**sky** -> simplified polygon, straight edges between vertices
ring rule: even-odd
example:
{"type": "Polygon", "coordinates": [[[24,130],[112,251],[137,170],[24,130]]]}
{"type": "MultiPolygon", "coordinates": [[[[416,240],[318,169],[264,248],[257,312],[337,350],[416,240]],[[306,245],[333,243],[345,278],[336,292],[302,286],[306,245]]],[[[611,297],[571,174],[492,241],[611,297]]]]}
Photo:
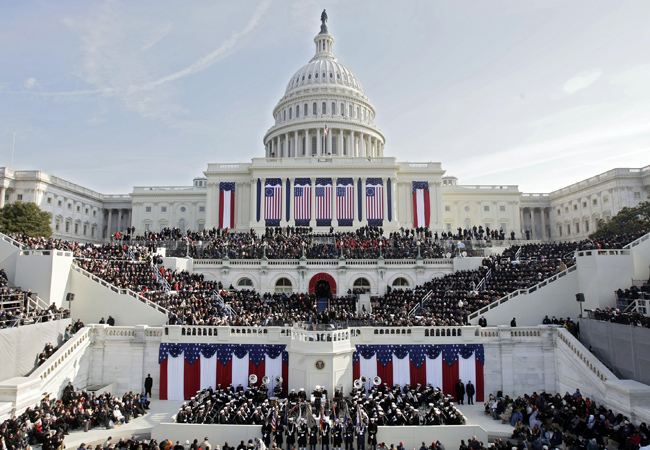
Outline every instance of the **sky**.
{"type": "Polygon", "coordinates": [[[17,170],[41,170],[105,194],[130,193],[134,186],[188,185],[213,162],[245,162],[264,155],[263,136],[273,124],[272,112],[293,74],[313,57],[313,38],[319,31],[321,9],[327,9],[336,58],[357,75],[376,110],[375,123],[386,135],[385,156],[395,156],[399,161],[440,162],[447,175],[457,176],[460,184],[518,185],[522,192],[550,192],[616,167],[643,167],[650,164],[650,6],[649,1],[553,0],[432,0],[420,1],[284,0],[198,1],[138,0],[82,1],[0,0],[0,166],[12,166],[17,170]]]}

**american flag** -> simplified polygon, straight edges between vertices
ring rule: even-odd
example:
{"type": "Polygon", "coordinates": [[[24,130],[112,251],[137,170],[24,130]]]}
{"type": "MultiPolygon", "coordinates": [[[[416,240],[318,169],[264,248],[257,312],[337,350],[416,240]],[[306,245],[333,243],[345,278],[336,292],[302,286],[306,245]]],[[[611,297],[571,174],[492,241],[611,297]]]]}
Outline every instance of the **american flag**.
{"type": "Polygon", "coordinates": [[[350,221],[350,226],[352,225],[352,221],[354,218],[354,186],[352,178],[339,178],[337,181],[336,197],[337,195],[337,218],[339,221],[344,220],[350,221]]]}
{"type": "Polygon", "coordinates": [[[309,221],[311,218],[311,180],[307,178],[299,178],[295,180],[294,191],[294,219],[299,220],[304,220],[309,221]]]}
{"type": "Polygon", "coordinates": [[[271,421],[272,430],[275,434],[276,431],[277,419],[277,408],[274,408],[274,409],[271,421]]]}
{"type": "Polygon", "coordinates": [[[381,179],[368,178],[366,182],[366,218],[369,220],[383,220],[383,187],[381,179]]]}
{"type": "Polygon", "coordinates": [[[324,136],[328,136],[329,129],[326,123],[324,126],[324,136]]]}
{"type": "Polygon", "coordinates": [[[277,178],[278,179],[267,179],[265,186],[265,220],[280,220],[282,215],[282,186],[281,179],[277,178]]]}
{"type": "Polygon", "coordinates": [[[316,220],[332,220],[332,180],[328,178],[326,179],[317,179],[315,191],[316,203],[316,220]]]}

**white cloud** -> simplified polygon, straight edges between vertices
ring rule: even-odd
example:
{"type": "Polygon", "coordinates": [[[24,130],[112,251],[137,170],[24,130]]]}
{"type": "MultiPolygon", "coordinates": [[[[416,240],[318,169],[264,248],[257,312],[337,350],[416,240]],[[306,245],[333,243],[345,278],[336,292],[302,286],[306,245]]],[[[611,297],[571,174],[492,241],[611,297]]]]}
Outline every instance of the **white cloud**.
{"type": "Polygon", "coordinates": [[[26,79],[25,79],[23,83],[24,87],[27,89],[33,89],[39,85],[39,84],[38,80],[34,77],[30,77],[26,79]]]}
{"type": "Polygon", "coordinates": [[[272,0],[262,0],[244,26],[215,48],[185,68],[164,76],[158,75],[154,72],[160,71],[158,56],[146,57],[145,53],[168,35],[173,27],[171,22],[166,22],[161,28],[159,24],[151,25],[129,20],[129,12],[120,10],[121,5],[111,2],[105,2],[97,9],[91,18],[85,17],[78,20],[66,19],[64,23],[79,32],[83,59],[79,76],[90,87],[73,91],[39,92],[41,96],[62,99],[87,96],[100,96],[106,98],[120,98],[128,109],[135,111],[142,116],[163,119],[171,119],[187,113],[186,109],[174,103],[173,99],[177,93],[171,84],[176,81],[198,73],[209,68],[232,53],[241,40],[256,29],[270,5],[272,0]],[[134,39],[145,43],[138,47],[133,45],[134,39]]]}
{"type": "Polygon", "coordinates": [[[168,22],[162,29],[158,30],[151,35],[145,38],[145,43],[141,46],[140,51],[145,52],[153,47],[161,41],[168,35],[172,28],[172,22],[168,22]]]}
{"type": "Polygon", "coordinates": [[[588,87],[592,84],[599,79],[602,74],[602,70],[598,68],[584,71],[574,77],[570,79],[565,83],[563,88],[564,92],[568,94],[572,94],[588,87]]]}

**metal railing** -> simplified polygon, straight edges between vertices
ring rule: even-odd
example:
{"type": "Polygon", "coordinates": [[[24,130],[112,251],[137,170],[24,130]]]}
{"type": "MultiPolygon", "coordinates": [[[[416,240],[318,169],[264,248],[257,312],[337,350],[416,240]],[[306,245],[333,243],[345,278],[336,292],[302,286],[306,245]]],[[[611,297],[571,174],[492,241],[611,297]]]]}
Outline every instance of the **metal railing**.
{"type": "Polygon", "coordinates": [[[474,319],[494,308],[520,295],[524,295],[532,293],[545,286],[556,281],[561,278],[577,270],[577,266],[574,265],[544,280],[529,288],[514,291],[504,297],[499,298],[490,303],[486,306],[472,313],[468,316],[468,320],[474,319]]]}
{"type": "Polygon", "coordinates": [[[633,241],[622,248],[627,249],[631,249],[636,246],[649,239],[650,239],[650,233],[648,233],[633,241]]]}
{"type": "Polygon", "coordinates": [[[433,295],[433,290],[429,290],[427,293],[418,304],[414,306],[408,314],[408,316],[411,316],[423,309],[423,308],[426,303],[433,295]]]}
{"type": "Polygon", "coordinates": [[[6,235],[0,232],[0,236],[2,240],[16,247],[21,250],[25,248],[22,244],[9,236],[6,235]]]}

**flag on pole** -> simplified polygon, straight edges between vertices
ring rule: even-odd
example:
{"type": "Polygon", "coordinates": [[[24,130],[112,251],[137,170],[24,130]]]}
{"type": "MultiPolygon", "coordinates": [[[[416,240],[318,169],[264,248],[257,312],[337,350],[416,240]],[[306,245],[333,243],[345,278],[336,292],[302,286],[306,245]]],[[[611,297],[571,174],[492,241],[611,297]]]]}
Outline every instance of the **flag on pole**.
{"type": "Polygon", "coordinates": [[[264,213],[266,226],[279,226],[282,215],[282,182],[280,178],[270,178],[266,180],[264,194],[265,198],[264,213]]]}
{"type": "Polygon", "coordinates": [[[337,201],[337,214],[338,226],[352,226],[354,218],[354,184],[352,178],[338,178],[337,181],[336,193],[337,201]]]}
{"type": "Polygon", "coordinates": [[[294,218],[296,226],[308,226],[311,219],[311,180],[308,178],[296,178],[294,185],[294,218]]]}
{"type": "Polygon", "coordinates": [[[327,124],[325,124],[324,127],[324,136],[328,136],[329,129],[328,128],[327,124]]]}
{"type": "Polygon", "coordinates": [[[315,197],[316,198],[315,205],[315,211],[317,226],[331,226],[332,212],[332,178],[316,178],[315,197]]]}
{"type": "Polygon", "coordinates": [[[235,204],[235,182],[221,182],[220,187],[219,221],[219,228],[234,228],[235,204]]]}
{"type": "Polygon", "coordinates": [[[413,194],[413,202],[414,224],[414,228],[423,227],[428,227],[430,219],[430,207],[429,184],[425,181],[414,181],[412,190],[413,194]]]}
{"type": "Polygon", "coordinates": [[[384,213],[383,206],[383,184],[381,178],[368,178],[366,181],[366,216],[369,225],[373,225],[382,226],[383,224],[384,213]]]}

